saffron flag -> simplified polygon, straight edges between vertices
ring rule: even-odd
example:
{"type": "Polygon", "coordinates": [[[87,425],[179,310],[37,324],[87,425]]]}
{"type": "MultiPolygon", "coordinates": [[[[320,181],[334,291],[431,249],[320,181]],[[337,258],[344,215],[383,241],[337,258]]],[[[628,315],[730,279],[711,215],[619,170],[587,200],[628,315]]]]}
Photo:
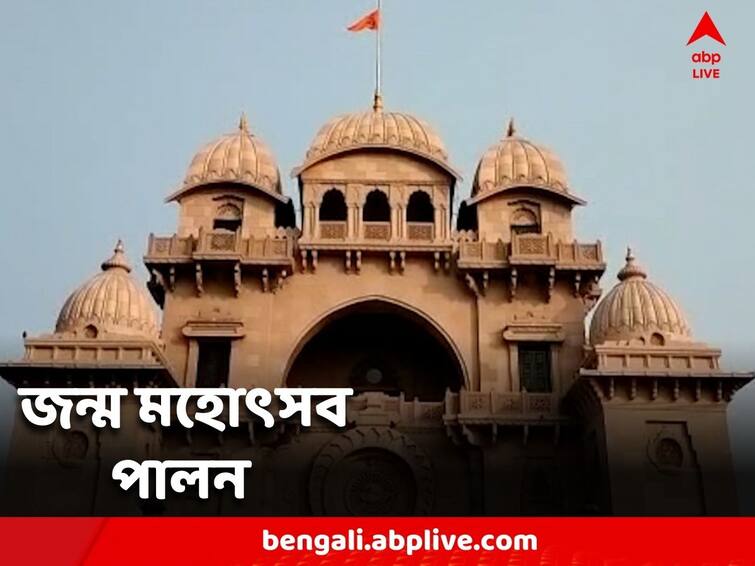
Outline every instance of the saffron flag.
{"type": "Polygon", "coordinates": [[[364,30],[376,30],[379,28],[380,20],[380,16],[379,9],[376,9],[350,25],[347,29],[349,31],[356,32],[364,30]]]}

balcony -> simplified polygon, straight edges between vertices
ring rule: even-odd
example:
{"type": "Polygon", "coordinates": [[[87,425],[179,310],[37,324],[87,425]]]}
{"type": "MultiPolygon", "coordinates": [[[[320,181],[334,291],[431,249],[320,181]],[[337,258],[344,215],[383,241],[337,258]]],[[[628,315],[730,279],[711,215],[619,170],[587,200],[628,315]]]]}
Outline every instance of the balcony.
{"type": "Polygon", "coordinates": [[[511,242],[488,242],[484,240],[472,241],[460,241],[459,246],[459,267],[464,268],[480,268],[485,269],[506,268],[527,265],[539,265],[550,266],[560,269],[601,271],[605,269],[600,242],[585,244],[574,242],[555,242],[550,234],[545,235],[535,234],[514,235],[511,242]]]}
{"type": "Polygon", "coordinates": [[[445,224],[441,223],[437,225],[433,222],[411,222],[369,221],[353,218],[349,221],[318,220],[315,225],[305,223],[304,233],[297,243],[301,272],[315,271],[320,260],[327,256],[341,256],[345,271],[360,273],[363,259],[369,256],[387,261],[389,272],[403,273],[408,261],[430,262],[436,271],[451,271],[454,243],[451,238],[442,236],[445,224]]]}
{"type": "Polygon", "coordinates": [[[198,236],[180,237],[176,235],[161,238],[150,233],[147,252],[144,258],[145,264],[171,264],[210,260],[237,261],[243,264],[256,265],[291,265],[293,261],[295,239],[294,235],[282,230],[275,237],[255,238],[243,238],[237,233],[222,231],[205,231],[200,229],[198,236]]]}
{"type": "Polygon", "coordinates": [[[458,393],[446,393],[444,421],[448,424],[516,424],[551,423],[563,420],[559,413],[558,397],[552,393],[498,392],[493,391],[488,393],[479,392],[462,391],[458,393]]]}

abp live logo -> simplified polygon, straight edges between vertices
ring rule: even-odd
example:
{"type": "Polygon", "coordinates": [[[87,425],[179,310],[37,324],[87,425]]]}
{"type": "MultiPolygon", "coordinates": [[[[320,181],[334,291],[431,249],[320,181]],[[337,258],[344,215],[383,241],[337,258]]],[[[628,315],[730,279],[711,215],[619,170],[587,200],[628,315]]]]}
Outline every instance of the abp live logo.
{"type": "MultiPolygon", "coordinates": [[[[700,51],[692,54],[691,59],[693,64],[692,71],[692,79],[720,79],[720,67],[718,67],[722,60],[722,56],[720,52],[712,52],[700,51]]],[[[703,15],[689,39],[687,43],[688,46],[706,36],[720,43],[725,46],[725,41],[713,21],[707,10],[703,15]]]]}

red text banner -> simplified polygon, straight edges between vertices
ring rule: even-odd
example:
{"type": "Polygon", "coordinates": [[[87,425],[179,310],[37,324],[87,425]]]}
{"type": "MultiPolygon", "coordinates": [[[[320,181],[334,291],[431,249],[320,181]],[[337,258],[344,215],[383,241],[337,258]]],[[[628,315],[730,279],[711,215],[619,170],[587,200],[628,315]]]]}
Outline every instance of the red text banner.
{"type": "Polygon", "coordinates": [[[250,565],[423,564],[548,566],[721,565],[755,566],[755,519],[715,518],[414,518],[14,518],[0,519],[3,564],[168,565],[250,565]]]}

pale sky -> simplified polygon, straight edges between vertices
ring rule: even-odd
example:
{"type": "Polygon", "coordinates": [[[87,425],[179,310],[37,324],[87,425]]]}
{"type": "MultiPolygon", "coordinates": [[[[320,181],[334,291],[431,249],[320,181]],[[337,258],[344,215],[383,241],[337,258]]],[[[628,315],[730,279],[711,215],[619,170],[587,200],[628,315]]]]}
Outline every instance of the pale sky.
{"type": "MultiPolygon", "coordinates": [[[[589,203],[575,214],[576,234],[583,240],[601,239],[610,264],[602,286],[609,289],[629,243],[652,278],[683,305],[697,337],[724,349],[724,364],[735,369],[755,369],[755,322],[752,151],[755,37],[755,3],[745,0],[708,2],[685,0],[614,2],[383,0],[385,107],[414,113],[433,124],[445,140],[453,164],[462,172],[461,197],[467,196],[476,163],[483,151],[503,134],[509,116],[515,116],[520,134],[553,149],[564,160],[573,191],[589,203]],[[700,49],[722,53],[720,80],[696,81],[691,78],[691,54],[700,49]],[[728,46],[704,38],[688,48],[685,43],[705,10],[709,10],[728,46]]],[[[278,159],[289,196],[297,189],[287,173],[300,162],[317,128],[335,114],[369,107],[373,84],[373,34],[349,34],[344,27],[374,7],[370,0],[132,0],[125,2],[39,0],[20,2],[0,2],[0,168],[4,173],[0,219],[0,358],[19,355],[23,329],[33,334],[50,330],[67,293],[98,269],[118,237],[124,239],[132,263],[139,264],[149,232],[173,233],[177,210],[162,200],[180,181],[192,155],[205,141],[234,128],[241,110],[247,112],[252,130],[268,142],[278,159]]],[[[741,461],[745,445],[755,446],[755,385],[732,406],[733,437],[741,461]]],[[[8,395],[2,428],[9,429],[8,395]]]]}

